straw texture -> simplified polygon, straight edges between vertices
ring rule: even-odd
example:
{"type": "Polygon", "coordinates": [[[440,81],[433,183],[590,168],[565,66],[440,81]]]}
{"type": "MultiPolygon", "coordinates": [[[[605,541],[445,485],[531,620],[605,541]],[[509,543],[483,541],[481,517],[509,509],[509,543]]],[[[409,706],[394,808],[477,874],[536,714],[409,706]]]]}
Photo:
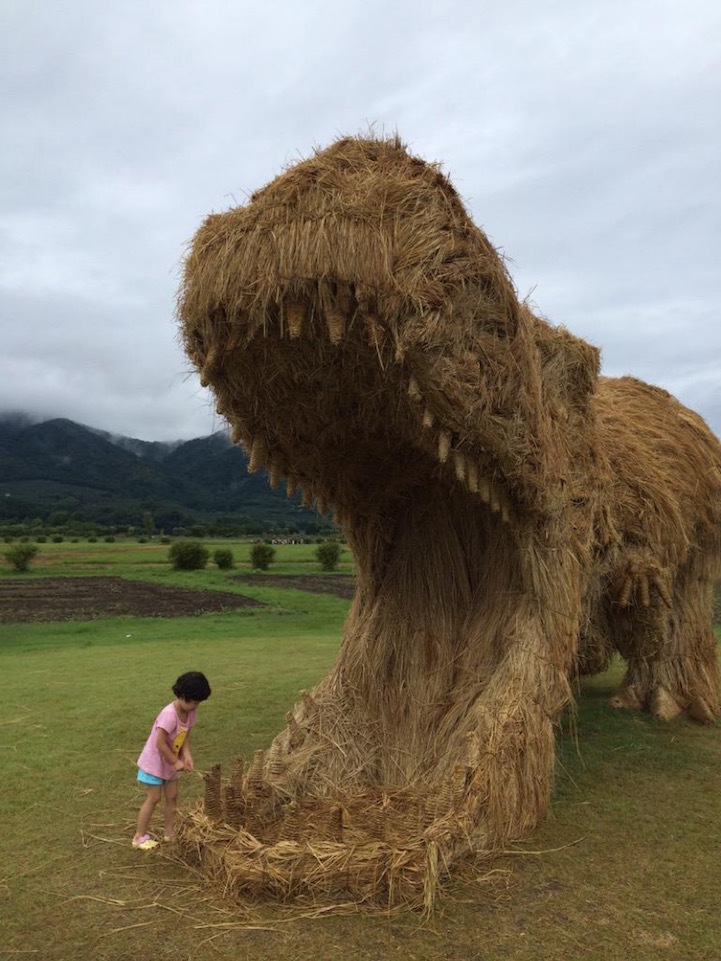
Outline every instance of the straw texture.
{"type": "Polygon", "coordinates": [[[666,393],[631,379],[601,379],[597,349],[537,316],[518,299],[501,257],[471,220],[450,183],[437,167],[410,155],[399,141],[346,138],[283,173],[241,207],[208,218],[196,234],[185,264],[178,311],[184,346],[256,469],[261,467],[339,518],[358,565],[358,585],[336,666],[312,692],[306,692],[267,752],[223,786],[219,770],[208,783],[204,810],[189,816],[181,831],[182,850],[233,891],[278,897],[340,896],[432,907],[437,881],[465,852],[491,852],[530,831],[548,809],[554,758],[554,723],[570,699],[573,674],[603,669],[615,649],[625,657],[629,671],[616,703],[670,717],[683,711],[706,723],[719,714],[719,686],[711,614],[713,580],[721,573],[721,448],[705,424],[666,393]]]}

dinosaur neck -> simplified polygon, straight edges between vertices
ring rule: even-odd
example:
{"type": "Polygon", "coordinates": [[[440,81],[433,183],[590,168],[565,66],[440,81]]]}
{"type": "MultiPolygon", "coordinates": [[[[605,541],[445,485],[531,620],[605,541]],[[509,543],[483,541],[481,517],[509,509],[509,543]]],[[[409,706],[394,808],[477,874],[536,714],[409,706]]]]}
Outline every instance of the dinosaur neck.
{"type": "Polygon", "coordinates": [[[398,512],[394,527],[383,536],[371,525],[352,539],[359,570],[359,593],[337,666],[338,679],[351,678],[355,695],[366,705],[379,742],[384,745],[383,770],[376,772],[382,783],[407,783],[409,779],[425,776],[447,752],[445,742],[458,736],[469,705],[479,697],[504,654],[508,626],[513,620],[521,595],[518,564],[509,556],[516,550],[501,520],[466,494],[432,486],[398,512]]]}

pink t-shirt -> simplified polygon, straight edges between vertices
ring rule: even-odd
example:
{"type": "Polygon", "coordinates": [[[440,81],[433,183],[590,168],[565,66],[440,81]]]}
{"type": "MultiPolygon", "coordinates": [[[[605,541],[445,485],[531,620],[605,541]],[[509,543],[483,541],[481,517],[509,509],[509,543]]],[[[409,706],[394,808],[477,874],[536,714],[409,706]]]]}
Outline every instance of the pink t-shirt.
{"type": "Polygon", "coordinates": [[[155,720],[151,732],[137,761],[137,766],[147,773],[166,780],[173,780],[177,778],[179,773],[172,765],[167,762],[157,748],[158,729],[164,730],[167,734],[174,753],[178,755],[189,732],[196,722],[197,710],[188,711],[187,719],[182,723],[172,701],[159,714],[155,720]]]}

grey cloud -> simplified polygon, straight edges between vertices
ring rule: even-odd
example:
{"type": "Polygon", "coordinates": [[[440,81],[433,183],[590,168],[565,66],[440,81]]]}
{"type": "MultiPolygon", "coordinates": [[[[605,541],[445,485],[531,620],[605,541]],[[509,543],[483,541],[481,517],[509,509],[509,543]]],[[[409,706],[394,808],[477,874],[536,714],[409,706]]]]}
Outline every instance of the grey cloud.
{"type": "Polygon", "coordinates": [[[98,427],[151,439],[195,436],[223,426],[178,346],[172,312],[184,246],[206,214],[239,202],[312,146],[373,126],[378,133],[398,131],[417,154],[442,162],[479,223],[510,258],[509,267],[521,295],[529,295],[547,317],[602,347],[605,373],[632,373],[671,389],[721,430],[721,326],[718,322],[721,201],[718,45],[721,7],[711,0],[691,0],[681,8],[645,0],[612,0],[601,6],[554,0],[535,9],[517,0],[496,8],[454,0],[441,5],[322,0],[251,7],[218,2],[104,5],[88,0],[50,4],[26,0],[4,5],[0,35],[0,117],[5,141],[0,163],[0,406],[67,416],[98,427]]]}

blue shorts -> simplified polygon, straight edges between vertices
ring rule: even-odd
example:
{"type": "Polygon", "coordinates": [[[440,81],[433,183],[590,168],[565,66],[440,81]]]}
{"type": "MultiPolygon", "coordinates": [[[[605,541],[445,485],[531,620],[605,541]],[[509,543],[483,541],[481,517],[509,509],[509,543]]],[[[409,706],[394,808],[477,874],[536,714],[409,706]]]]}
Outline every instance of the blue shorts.
{"type": "Polygon", "coordinates": [[[166,783],[164,779],[148,773],[139,768],[138,770],[137,781],[146,785],[161,786],[166,783]]]}

